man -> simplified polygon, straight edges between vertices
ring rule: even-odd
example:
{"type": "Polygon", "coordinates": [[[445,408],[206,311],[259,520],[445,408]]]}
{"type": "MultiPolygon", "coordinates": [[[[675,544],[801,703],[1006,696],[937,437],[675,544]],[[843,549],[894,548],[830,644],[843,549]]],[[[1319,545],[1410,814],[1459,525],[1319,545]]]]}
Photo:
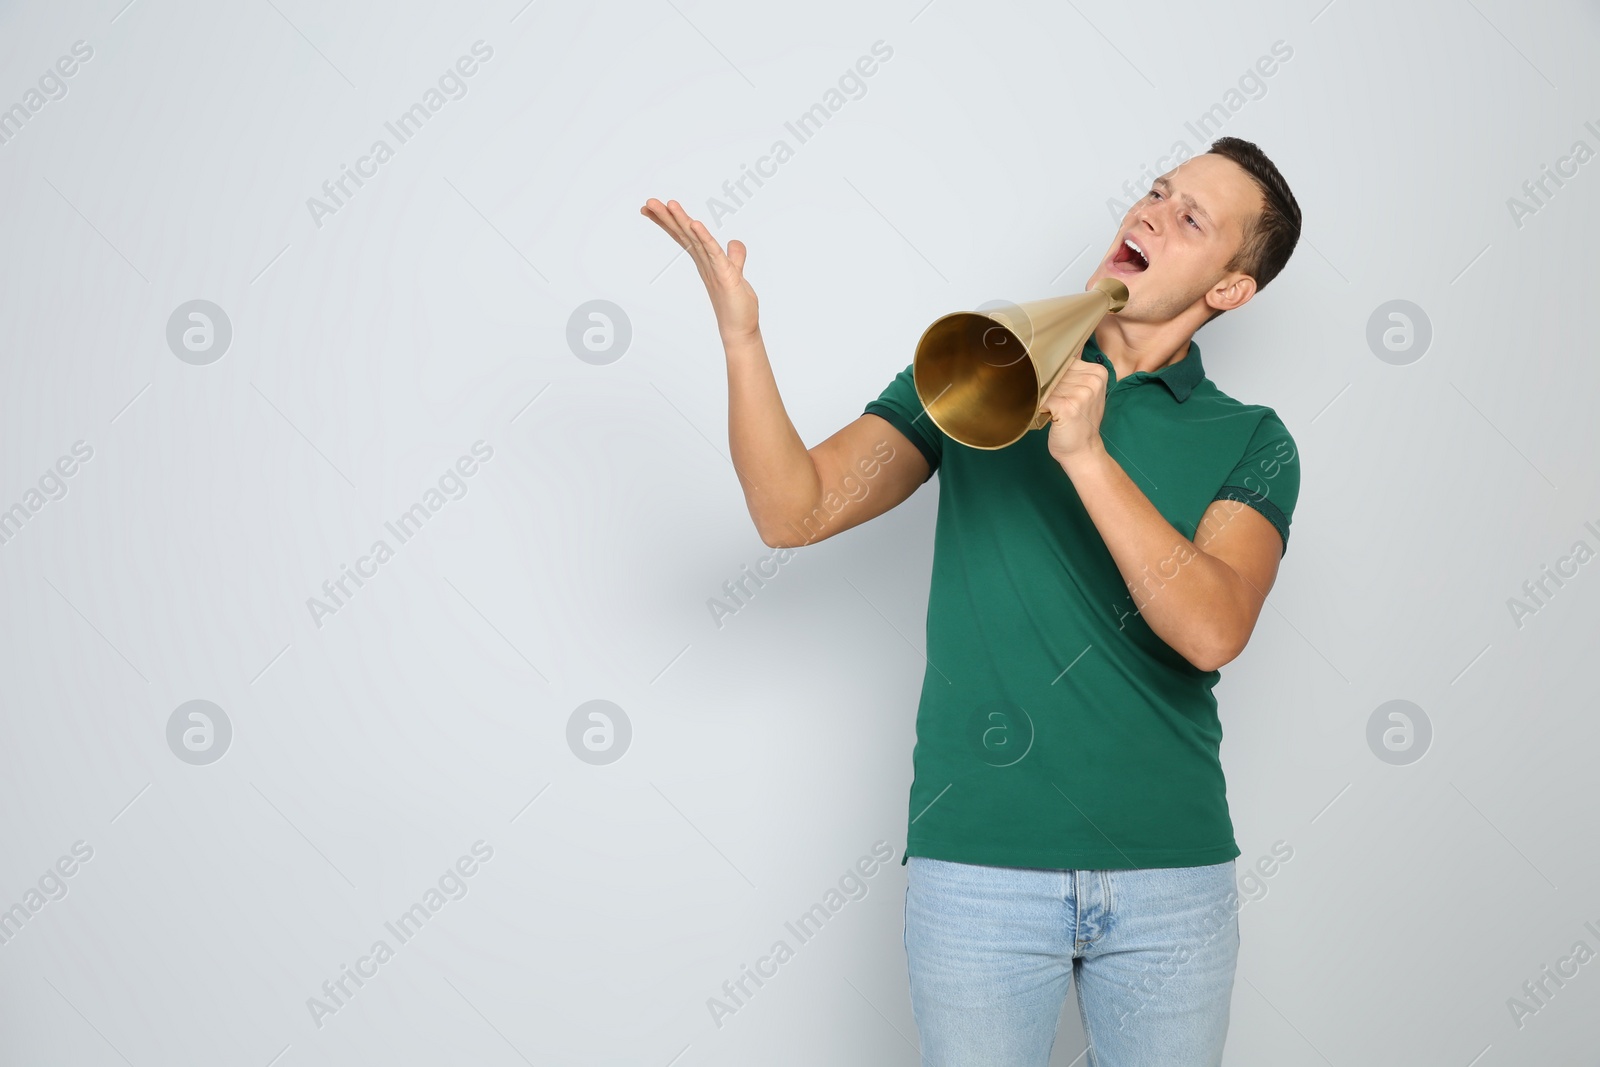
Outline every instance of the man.
{"type": "Polygon", "coordinates": [[[756,297],[743,277],[745,246],[730,240],[726,256],[702,224],[652,198],[643,210],[690,250],[708,288],[728,359],[731,451],[751,515],[766,545],[799,546],[833,535],[893,508],[937,470],[940,492],[909,815],[904,945],[925,1064],[1046,1066],[1067,987],[1075,987],[1093,1067],[1178,1067],[1220,1064],[1237,955],[1235,843],[1225,795],[1214,684],[1246,644],[1277,574],[1300,484],[1294,439],[1272,409],[1230,399],[1207,377],[1191,335],[1218,314],[1242,306],[1279,273],[1299,239],[1300,209],[1275,165],[1253,144],[1228,136],[1158,179],[1127,215],[1085,288],[1109,275],[1128,286],[1128,306],[1103,320],[1046,402],[1053,422],[1001,450],[969,449],[945,437],[921,408],[908,365],[854,422],[808,451],[785,414],[757,326],[756,297]]]}

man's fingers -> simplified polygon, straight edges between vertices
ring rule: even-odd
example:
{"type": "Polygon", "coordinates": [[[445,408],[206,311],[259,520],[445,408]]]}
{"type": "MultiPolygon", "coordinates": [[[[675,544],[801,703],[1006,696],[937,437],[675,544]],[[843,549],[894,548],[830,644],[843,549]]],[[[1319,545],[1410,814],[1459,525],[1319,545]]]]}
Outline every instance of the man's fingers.
{"type": "Polygon", "coordinates": [[[697,261],[709,284],[714,282],[725,287],[738,285],[740,277],[738,271],[704,223],[691,217],[675,202],[669,202],[670,207],[676,208],[676,214],[681,224],[686,227],[691,238],[691,251],[695,252],[697,261]]]}
{"type": "Polygon", "coordinates": [[[690,226],[708,252],[713,254],[713,258],[726,256],[720,245],[702,221],[690,219],[690,226]]]}
{"type": "Polygon", "coordinates": [[[652,197],[641,210],[691,253],[702,276],[709,283],[716,281],[725,285],[738,283],[747,255],[747,248],[739,241],[730,241],[727,252],[723,250],[704,223],[690,217],[677,201],[671,200],[664,203],[652,197]]]}
{"type": "Polygon", "coordinates": [[[662,202],[652,196],[640,209],[642,214],[649,218],[681,244],[683,240],[677,231],[676,223],[670,216],[662,202]]]}
{"type": "Polygon", "coordinates": [[[689,226],[690,219],[676,201],[670,201],[664,204],[652,197],[643,210],[684,249],[689,251],[702,275],[709,269],[709,263],[697,237],[689,226]]]}
{"type": "Polygon", "coordinates": [[[731,256],[731,242],[729,251],[725,252],[702,221],[692,220],[696,234],[707,251],[707,257],[718,278],[726,285],[732,286],[738,284],[742,265],[742,255],[739,262],[734,262],[731,256]]]}
{"type": "Polygon", "coordinates": [[[1108,379],[1108,373],[1105,367],[1097,363],[1088,361],[1082,361],[1071,367],[1062,375],[1053,391],[1054,395],[1062,395],[1071,389],[1080,387],[1092,391],[1104,385],[1108,379]]]}
{"type": "Polygon", "coordinates": [[[669,201],[664,204],[653,198],[645,205],[651,215],[691,256],[704,284],[711,287],[716,279],[716,269],[698,237],[690,227],[691,220],[676,201],[669,201]]]}
{"type": "Polygon", "coordinates": [[[640,212],[650,218],[682,247],[687,248],[689,244],[689,239],[665,205],[655,198],[650,198],[640,212]]]}
{"type": "Polygon", "coordinates": [[[669,201],[668,206],[678,224],[688,238],[690,251],[696,256],[697,262],[708,269],[714,269],[716,262],[722,255],[721,250],[702,224],[690,217],[677,201],[669,201]]]}
{"type": "Polygon", "coordinates": [[[714,276],[712,265],[699,239],[690,226],[691,221],[680,205],[674,200],[669,200],[662,209],[674,232],[680,239],[680,243],[690,254],[703,281],[709,286],[714,276]]]}

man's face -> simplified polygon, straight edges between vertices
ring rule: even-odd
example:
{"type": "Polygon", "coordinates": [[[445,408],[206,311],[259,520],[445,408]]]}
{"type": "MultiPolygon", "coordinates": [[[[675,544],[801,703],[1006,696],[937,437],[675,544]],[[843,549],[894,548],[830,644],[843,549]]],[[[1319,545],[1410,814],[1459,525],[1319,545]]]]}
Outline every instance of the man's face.
{"type": "Polygon", "coordinates": [[[1117,316],[1123,320],[1155,323],[1169,321],[1199,301],[1227,275],[1225,267],[1241,245],[1245,232],[1263,206],[1263,197],[1247,174],[1232,161],[1219,155],[1203,154],[1187,161],[1153,181],[1151,191],[1133,205],[1124,218],[1096,272],[1087,280],[1086,289],[1103,276],[1121,280],[1131,293],[1128,304],[1117,316]]]}

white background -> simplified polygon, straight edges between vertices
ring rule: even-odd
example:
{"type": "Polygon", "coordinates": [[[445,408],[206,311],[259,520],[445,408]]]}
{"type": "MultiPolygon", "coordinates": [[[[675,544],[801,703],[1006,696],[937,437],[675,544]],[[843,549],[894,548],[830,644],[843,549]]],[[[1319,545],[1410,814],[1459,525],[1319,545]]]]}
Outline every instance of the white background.
{"type": "MultiPolygon", "coordinates": [[[[113,1],[0,10],[0,108],[16,103],[80,39],[94,54],[0,151],[0,508],[18,503],[78,440],[94,454],[0,550],[0,909],[17,903],[78,840],[94,853],[0,950],[0,1060],[20,1064],[917,1064],[901,936],[904,838],[938,479],[885,518],[802,551],[720,628],[707,603],[764,556],[727,457],[725,366],[693,264],[637,209],[649,196],[680,199],[695,215],[881,39],[894,54],[716,233],[743,239],[784,404],[808,445],[850,422],[906,363],[925,324],[951,310],[1078,290],[1115,228],[1106,202],[1172,147],[1279,40],[1294,52],[1219,131],[1257,141],[1284,171],[1305,213],[1304,239],[1285,272],[1251,304],[1201,331],[1208,373],[1230,396],[1275,407],[1298,441],[1304,474],[1288,555],[1251,643],[1218,687],[1241,868],[1284,840],[1295,853],[1244,911],[1228,1065],[1579,1063],[1600,1004],[1600,963],[1589,963],[1519,1029],[1506,1002],[1600,924],[1594,683],[1600,564],[1587,564],[1519,628],[1506,602],[1600,525],[1592,320],[1600,162],[1589,162],[1518,226],[1506,202],[1581,139],[1600,151],[1595,4],[1309,2],[1105,5],[823,2],[780,10],[703,0],[582,5],[113,1]],[[706,1004],[881,839],[895,858],[721,1028],[706,1004]],[[319,628],[306,605],[479,439],[495,451],[454,499],[319,628]],[[338,212],[315,223],[306,204],[480,39],[494,55],[338,212]],[[494,858],[319,1027],[307,1004],[481,838],[494,858]],[[1401,697],[1423,708],[1434,731],[1424,759],[1394,767],[1367,747],[1373,709],[1401,697]],[[234,336],[221,360],[195,367],[167,347],[168,316],[194,298],[223,307],[234,336]],[[168,717],[193,698],[223,707],[234,733],[222,759],[193,767],[167,747],[168,717]],[[568,718],[590,699],[615,701],[633,726],[625,758],[594,767],[568,748],[568,718]],[[1380,361],[1365,340],[1370,315],[1395,298],[1424,308],[1434,339],[1408,366],[1380,361]],[[569,317],[595,298],[623,308],[633,340],[615,363],[585,363],[566,343],[569,317]]],[[[1083,1034],[1068,1010],[1053,1063],[1082,1063],[1083,1034]]]]}

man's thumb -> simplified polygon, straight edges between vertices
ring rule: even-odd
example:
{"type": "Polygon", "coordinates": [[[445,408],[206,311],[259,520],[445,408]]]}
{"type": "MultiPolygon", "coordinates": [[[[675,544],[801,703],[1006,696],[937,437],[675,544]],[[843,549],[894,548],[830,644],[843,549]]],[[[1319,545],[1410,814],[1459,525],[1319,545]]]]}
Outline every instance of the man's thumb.
{"type": "Polygon", "coordinates": [[[742,270],[746,260],[747,248],[740,240],[729,240],[728,247],[729,259],[736,268],[742,270]]]}

